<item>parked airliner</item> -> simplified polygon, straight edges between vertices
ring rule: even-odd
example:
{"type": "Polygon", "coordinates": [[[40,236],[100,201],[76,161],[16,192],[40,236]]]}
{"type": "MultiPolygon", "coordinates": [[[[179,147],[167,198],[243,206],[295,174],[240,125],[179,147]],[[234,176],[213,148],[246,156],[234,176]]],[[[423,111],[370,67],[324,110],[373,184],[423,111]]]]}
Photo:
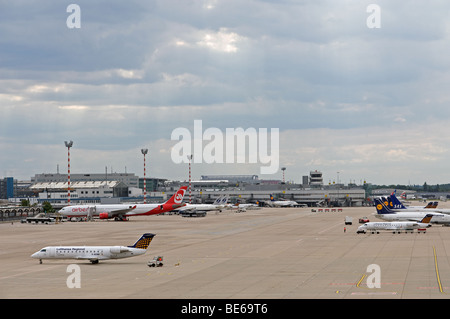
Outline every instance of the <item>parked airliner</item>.
{"type": "Polygon", "coordinates": [[[101,219],[108,219],[113,218],[116,220],[127,220],[127,218],[131,216],[148,215],[153,215],[167,212],[186,205],[182,201],[188,186],[182,186],[169,200],[164,203],[158,204],[159,203],[141,204],[115,204],[107,205],[109,204],[87,205],[73,205],[62,208],[59,212],[60,214],[69,218],[75,217],[79,218],[88,217],[97,217],[101,219]]]}
{"type": "Polygon", "coordinates": [[[357,228],[357,233],[365,233],[370,230],[373,233],[379,233],[380,230],[388,230],[399,233],[402,231],[409,232],[407,231],[414,232],[414,229],[423,230],[431,226],[430,222],[433,216],[432,214],[427,214],[420,222],[410,221],[403,221],[381,222],[369,222],[362,225],[357,228]]]}
{"type": "Polygon", "coordinates": [[[41,264],[43,259],[65,259],[88,260],[93,264],[97,264],[99,260],[118,259],[127,258],[141,255],[146,252],[155,234],[145,233],[138,240],[134,245],[128,246],[48,246],[31,255],[32,258],[39,259],[41,264]]]}
{"type": "Polygon", "coordinates": [[[270,206],[279,207],[295,207],[300,205],[297,202],[289,200],[275,200],[273,195],[271,193],[270,196],[270,202],[268,203],[270,206]]]}
{"type": "Polygon", "coordinates": [[[239,202],[235,204],[230,206],[231,209],[235,209],[239,212],[240,211],[246,211],[247,209],[252,210],[256,209],[260,209],[262,208],[258,205],[260,204],[248,203],[239,203],[239,202]]]}
{"type": "Polygon", "coordinates": [[[221,211],[226,208],[226,203],[228,199],[228,195],[223,195],[225,196],[220,196],[215,200],[213,204],[191,204],[187,203],[185,206],[175,209],[175,211],[177,211],[181,213],[189,211],[205,212],[208,211],[221,211]]]}

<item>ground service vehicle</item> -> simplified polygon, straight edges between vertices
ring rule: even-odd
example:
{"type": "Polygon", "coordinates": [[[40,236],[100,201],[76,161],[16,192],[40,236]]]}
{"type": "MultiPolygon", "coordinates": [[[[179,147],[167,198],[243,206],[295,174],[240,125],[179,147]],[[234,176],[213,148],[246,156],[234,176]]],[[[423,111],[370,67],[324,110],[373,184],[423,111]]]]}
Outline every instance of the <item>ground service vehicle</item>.
{"type": "Polygon", "coordinates": [[[363,218],[359,218],[359,223],[363,223],[362,224],[369,222],[369,219],[366,217],[361,217],[363,218]]]}
{"type": "Polygon", "coordinates": [[[155,256],[152,260],[147,263],[149,267],[162,267],[163,265],[162,260],[163,262],[163,256],[155,256]]]}
{"type": "Polygon", "coordinates": [[[33,217],[28,217],[20,222],[25,223],[43,223],[47,224],[56,222],[55,221],[55,218],[51,217],[48,217],[45,213],[41,213],[33,217]]]}

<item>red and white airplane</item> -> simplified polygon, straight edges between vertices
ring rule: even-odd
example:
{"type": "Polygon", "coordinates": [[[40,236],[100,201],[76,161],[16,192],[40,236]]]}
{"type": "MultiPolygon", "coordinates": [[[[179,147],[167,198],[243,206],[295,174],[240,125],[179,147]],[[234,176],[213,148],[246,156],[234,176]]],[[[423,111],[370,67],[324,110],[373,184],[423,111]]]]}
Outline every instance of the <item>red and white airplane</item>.
{"type": "Polygon", "coordinates": [[[152,215],[164,213],[186,205],[185,203],[182,203],[184,195],[187,189],[187,186],[182,186],[169,200],[164,203],[136,204],[109,204],[87,205],[74,205],[63,207],[59,212],[60,214],[69,218],[97,217],[101,219],[112,219],[124,221],[131,216],[152,215]]]}

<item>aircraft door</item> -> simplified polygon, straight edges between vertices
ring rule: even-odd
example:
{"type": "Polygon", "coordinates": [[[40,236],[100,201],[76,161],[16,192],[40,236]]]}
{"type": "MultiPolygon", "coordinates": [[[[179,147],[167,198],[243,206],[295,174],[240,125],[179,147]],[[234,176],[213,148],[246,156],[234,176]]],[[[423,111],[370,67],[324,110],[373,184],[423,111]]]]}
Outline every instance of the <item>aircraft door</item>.
{"type": "Polygon", "coordinates": [[[50,258],[51,257],[55,257],[56,253],[54,252],[56,252],[56,248],[54,247],[49,247],[47,250],[47,252],[50,258]]]}

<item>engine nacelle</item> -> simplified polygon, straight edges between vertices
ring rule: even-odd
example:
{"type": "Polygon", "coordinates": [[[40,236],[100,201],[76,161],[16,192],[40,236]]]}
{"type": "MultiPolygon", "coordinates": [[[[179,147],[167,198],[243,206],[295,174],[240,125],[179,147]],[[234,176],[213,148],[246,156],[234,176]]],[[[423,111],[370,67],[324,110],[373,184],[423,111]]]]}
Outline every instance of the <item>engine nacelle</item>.
{"type": "Polygon", "coordinates": [[[117,254],[125,252],[129,250],[127,247],[121,246],[114,246],[110,248],[110,252],[113,254],[117,254]]]}
{"type": "Polygon", "coordinates": [[[110,213],[104,212],[103,213],[99,213],[99,218],[102,219],[107,219],[111,218],[109,214],[110,213]]]}

